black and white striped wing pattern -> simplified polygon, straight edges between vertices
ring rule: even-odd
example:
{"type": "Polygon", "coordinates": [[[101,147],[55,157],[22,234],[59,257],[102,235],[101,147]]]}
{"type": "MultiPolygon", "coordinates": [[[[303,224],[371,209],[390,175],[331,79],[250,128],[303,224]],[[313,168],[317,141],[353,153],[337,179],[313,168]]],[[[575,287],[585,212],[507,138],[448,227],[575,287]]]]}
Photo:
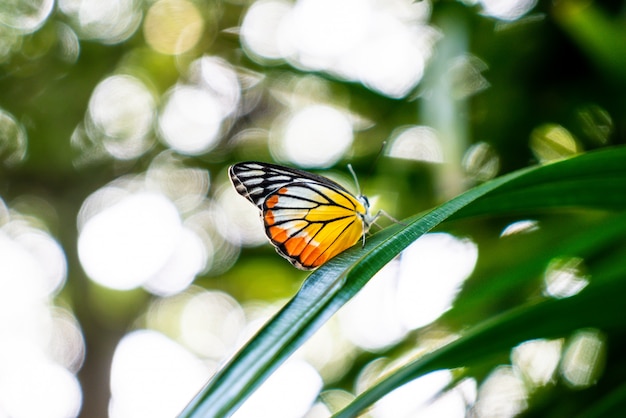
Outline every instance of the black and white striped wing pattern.
{"type": "Polygon", "coordinates": [[[255,162],[243,162],[230,166],[229,173],[232,182],[238,193],[245,197],[254,204],[261,210],[263,210],[263,203],[268,196],[275,191],[288,184],[296,182],[309,182],[325,184],[329,187],[350,193],[340,185],[327,178],[303,171],[295,169],[267,163],[255,162]]]}

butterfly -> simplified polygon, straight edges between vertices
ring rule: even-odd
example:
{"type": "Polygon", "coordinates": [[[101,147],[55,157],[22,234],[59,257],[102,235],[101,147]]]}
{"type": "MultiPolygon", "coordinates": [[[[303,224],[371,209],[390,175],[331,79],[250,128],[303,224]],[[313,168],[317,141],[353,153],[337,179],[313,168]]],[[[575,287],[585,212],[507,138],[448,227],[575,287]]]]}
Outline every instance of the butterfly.
{"type": "MultiPolygon", "coordinates": [[[[258,207],[265,229],[265,233],[279,254],[300,270],[313,270],[361,240],[365,243],[365,235],[381,214],[392,218],[382,211],[374,215],[370,214],[369,200],[359,192],[356,196],[337,183],[325,177],[296,169],[262,162],[241,162],[229,167],[229,174],[236,191],[258,207]]],[[[352,168],[348,166],[355,179],[358,188],[358,182],[352,168]]]]}

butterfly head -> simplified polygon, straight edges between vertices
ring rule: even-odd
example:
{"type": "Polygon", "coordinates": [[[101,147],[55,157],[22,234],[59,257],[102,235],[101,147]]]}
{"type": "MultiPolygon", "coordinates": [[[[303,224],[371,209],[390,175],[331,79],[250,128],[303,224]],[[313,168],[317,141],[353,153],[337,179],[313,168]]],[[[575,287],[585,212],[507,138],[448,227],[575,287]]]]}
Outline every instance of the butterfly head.
{"type": "Polygon", "coordinates": [[[357,200],[363,205],[364,211],[362,212],[358,211],[358,214],[361,219],[363,223],[363,231],[364,233],[368,232],[370,227],[377,218],[370,213],[370,203],[367,197],[363,195],[358,195],[357,200]]]}

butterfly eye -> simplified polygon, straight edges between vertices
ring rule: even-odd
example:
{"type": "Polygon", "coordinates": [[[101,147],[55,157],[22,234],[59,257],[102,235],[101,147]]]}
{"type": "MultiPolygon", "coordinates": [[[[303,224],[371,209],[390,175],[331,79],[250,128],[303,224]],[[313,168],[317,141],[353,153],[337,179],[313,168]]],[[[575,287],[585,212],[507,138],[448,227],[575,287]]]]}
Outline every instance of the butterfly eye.
{"type": "Polygon", "coordinates": [[[362,195],[358,197],[360,198],[360,199],[363,203],[366,208],[369,208],[370,206],[370,204],[368,198],[365,196],[362,195]]]}

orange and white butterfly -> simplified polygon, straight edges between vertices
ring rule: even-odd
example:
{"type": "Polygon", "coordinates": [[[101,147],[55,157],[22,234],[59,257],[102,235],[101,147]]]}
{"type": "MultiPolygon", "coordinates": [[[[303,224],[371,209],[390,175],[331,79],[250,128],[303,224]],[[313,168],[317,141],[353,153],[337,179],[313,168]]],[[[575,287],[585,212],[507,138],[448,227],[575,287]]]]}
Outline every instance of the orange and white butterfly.
{"type": "Polygon", "coordinates": [[[325,177],[292,168],[262,162],[241,162],[230,167],[229,174],[232,182],[238,193],[245,197],[259,208],[265,228],[265,232],[279,254],[288,260],[296,267],[303,270],[313,270],[353,245],[361,239],[365,242],[365,235],[370,227],[383,212],[370,215],[368,198],[359,193],[355,196],[339,184],[325,177]]]}

